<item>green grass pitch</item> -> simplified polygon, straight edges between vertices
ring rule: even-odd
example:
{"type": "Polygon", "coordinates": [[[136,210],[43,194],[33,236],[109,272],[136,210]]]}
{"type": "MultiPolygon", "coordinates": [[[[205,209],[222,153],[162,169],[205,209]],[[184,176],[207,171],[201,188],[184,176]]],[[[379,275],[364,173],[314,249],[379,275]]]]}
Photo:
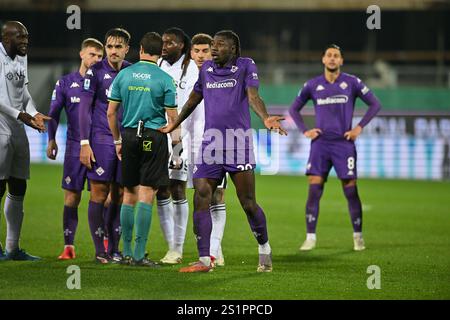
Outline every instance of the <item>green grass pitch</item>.
{"type": "MultiPolygon", "coordinates": [[[[226,266],[205,274],[181,274],[177,272],[179,266],[162,268],[158,270],[110,265],[102,266],[93,263],[93,247],[88,229],[87,216],[87,194],[84,195],[79,214],[79,227],[76,238],[77,259],[66,262],[57,261],[57,257],[63,247],[62,226],[63,193],[60,187],[61,166],[33,165],[25,203],[25,215],[21,243],[26,250],[43,258],[41,262],[0,262],[0,299],[9,299],[247,299],[450,299],[450,183],[441,182],[360,179],[359,187],[364,209],[364,233],[367,249],[362,252],[352,252],[352,230],[345,200],[338,179],[329,179],[321,204],[321,211],[318,226],[318,245],[314,251],[305,253],[297,251],[305,236],[304,209],[307,191],[306,177],[257,176],[257,200],[266,212],[273,255],[274,272],[264,274],[257,273],[257,247],[244,214],[238,204],[232,183],[227,191],[227,222],[223,243],[226,266]],[[81,290],[70,290],[65,286],[69,275],[65,272],[69,265],[78,265],[81,271],[81,290]],[[372,265],[379,266],[381,271],[381,289],[369,290],[367,286],[367,268],[372,265]]],[[[154,209],[148,248],[151,259],[160,259],[167,250],[160,230],[158,216],[154,209]]],[[[183,265],[196,259],[196,250],[190,217],[183,265]]],[[[0,236],[3,243],[5,238],[5,221],[2,212],[0,236]]],[[[192,209],[192,191],[188,193],[192,209]]]]}

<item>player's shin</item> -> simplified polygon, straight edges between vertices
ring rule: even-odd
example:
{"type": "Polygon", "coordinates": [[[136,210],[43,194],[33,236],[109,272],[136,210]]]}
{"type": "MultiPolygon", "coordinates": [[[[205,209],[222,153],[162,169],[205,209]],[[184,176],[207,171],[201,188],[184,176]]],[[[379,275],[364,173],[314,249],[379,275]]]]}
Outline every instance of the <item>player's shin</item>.
{"type": "Polygon", "coordinates": [[[64,239],[65,245],[73,245],[78,223],[78,209],[77,207],[73,208],[72,207],[64,206],[63,219],[63,227],[64,239]]]}
{"type": "Polygon", "coordinates": [[[165,239],[169,247],[169,250],[173,250],[174,236],[174,218],[173,207],[172,202],[170,198],[167,199],[157,200],[157,206],[160,223],[161,228],[165,239]]]}
{"type": "Polygon", "coordinates": [[[131,257],[133,256],[132,247],[132,241],[134,221],[134,207],[126,204],[122,204],[120,214],[120,220],[122,229],[123,251],[123,255],[124,257],[128,256],[131,257]]]}
{"type": "Polygon", "coordinates": [[[223,237],[224,229],[226,221],[226,209],[225,204],[221,204],[217,205],[212,205],[210,208],[212,223],[211,241],[210,246],[211,246],[210,251],[211,256],[218,258],[219,256],[219,251],[221,243],[223,237]]]}
{"type": "Polygon", "coordinates": [[[360,199],[356,185],[354,186],[344,187],[344,193],[346,197],[348,202],[348,206],[354,233],[362,233],[362,207],[360,199]]]}
{"type": "Polygon", "coordinates": [[[212,228],[212,221],[210,211],[206,210],[207,211],[195,211],[193,215],[194,231],[195,237],[197,242],[197,246],[200,259],[201,262],[209,267],[210,261],[210,240],[212,228]]]}
{"type": "Polygon", "coordinates": [[[174,243],[173,250],[183,255],[183,247],[186,233],[189,214],[189,207],[188,202],[185,198],[184,200],[173,200],[174,216],[174,234],[173,239],[174,243]]]}
{"type": "Polygon", "coordinates": [[[8,193],[4,205],[4,212],[6,220],[7,227],[6,248],[6,252],[12,252],[19,248],[19,241],[23,219],[24,214],[23,211],[23,204],[24,196],[15,196],[8,193]]]}
{"type": "Polygon", "coordinates": [[[116,204],[117,205],[113,205],[116,207],[116,211],[112,221],[112,235],[111,239],[112,241],[112,245],[111,247],[112,253],[118,253],[119,251],[119,246],[121,235],[120,211],[121,206],[116,204]]]}
{"type": "Polygon", "coordinates": [[[316,229],[319,212],[319,205],[321,197],[323,193],[323,185],[319,184],[310,184],[309,187],[308,197],[306,205],[306,228],[308,234],[316,234],[316,229]]]}
{"type": "Polygon", "coordinates": [[[120,205],[111,203],[106,209],[105,220],[105,227],[107,228],[106,232],[108,236],[108,246],[107,253],[111,255],[118,252],[118,248],[120,239],[120,205]]]}
{"type": "Polygon", "coordinates": [[[247,218],[250,225],[252,231],[259,245],[263,245],[267,243],[268,241],[268,234],[267,229],[266,218],[264,213],[262,209],[257,204],[257,209],[255,213],[251,214],[247,212],[247,218]]]}
{"type": "Polygon", "coordinates": [[[93,240],[96,252],[96,256],[105,252],[104,243],[103,245],[104,227],[103,211],[104,207],[103,204],[92,202],[94,201],[89,201],[88,210],[88,217],[91,236],[93,240]]]}
{"type": "Polygon", "coordinates": [[[136,211],[137,211],[135,219],[136,231],[135,247],[134,256],[133,256],[136,261],[142,260],[145,256],[145,250],[147,242],[148,236],[150,230],[152,217],[152,205],[142,202],[138,202],[136,206],[136,211]]]}

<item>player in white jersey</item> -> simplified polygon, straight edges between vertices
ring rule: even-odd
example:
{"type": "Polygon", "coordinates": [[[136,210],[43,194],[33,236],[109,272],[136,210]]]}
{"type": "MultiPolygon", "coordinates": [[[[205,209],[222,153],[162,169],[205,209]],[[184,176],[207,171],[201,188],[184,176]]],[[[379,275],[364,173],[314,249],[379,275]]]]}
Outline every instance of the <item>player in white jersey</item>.
{"type": "Polygon", "coordinates": [[[0,48],[0,175],[0,203],[8,184],[8,192],[4,207],[7,227],[6,246],[5,254],[0,244],[0,260],[39,260],[40,258],[28,254],[18,246],[23,219],[23,204],[26,188],[26,180],[29,179],[30,163],[29,145],[23,123],[41,132],[46,132],[45,124],[50,118],[38,112],[30,95],[27,86],[28,82],[27,67],[28,32],[25,26],[17,21],[8,21],[2,26],[0,48]]]}
{"type": "MultiPolygon", "coordinates": [[[[169,172],[170,184],[168,188],[161,187],[158,191],[157,195],[158,213],[160,220],[160,224],[169,249],[165,256],[161,260],[162,263],[169,264],[176,264],[181,263],[189,213],[189,209],[188,202],[186,198],[186,186],[188,175],[188,139],[182,138],[182,144],[177,146],[172,145],[171,151],[171,158],[169,162],[169,172]]],[[[190,57],[190,38],[186,35],[184,31],[178,28],[168,28],[162,36],[163,42],[162,58],[158,61],[158,65],[175,80],[177,88],[177,105],[181,107],[185,103],[197,80],[199,71],[195,63],[190,57]]],[[[187,137],[186,127],[182,124],[181,129],[181,137],[187,137]]]]}
{"type": "MultiPolygon", "coordinates": [[[[210,211],[212,220],[212,228],[210,244],[210,250],[212,262],[217,266],[224,266],[225,263],[222,251],[221,243],[223,236],[226,219],[226,208],[224,199],[227,182],[227,176],[225,176],[213,195],[210,211]]],[[[189,160],[188,161],[188,177],[187,188],[193,188],[193,179],[194,161],[197,156],[201,146],[205,122],[205,117],[204,102],[202,101],[185,122],[185,128],[188,133],[187,138],[189,160]]],[[[205,61],[212,60],[211,49],[211,45],[213,40],[211,35],[200,33],[193,36],[191,43],[191,57],[194,61],[199,69],[199,71],[205,61]]]]}

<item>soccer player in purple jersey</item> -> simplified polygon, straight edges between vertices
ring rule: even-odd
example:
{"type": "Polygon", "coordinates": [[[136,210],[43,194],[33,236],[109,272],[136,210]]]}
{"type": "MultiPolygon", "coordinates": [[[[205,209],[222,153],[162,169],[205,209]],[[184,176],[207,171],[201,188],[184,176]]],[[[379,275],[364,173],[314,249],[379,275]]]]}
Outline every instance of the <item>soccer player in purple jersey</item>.
{"type": "Polygon", "coordinates": [[[252,231],[259,245],[259,259],[258,272],[272,272],[271,248],[269,244],[265,215],[262,209],[257,204],[255,194],[255,179],[254,174],[255,162],[252,141],[249,104],[263,121],[266,128],[277,131],[281,134],[286,134],[285,130],[280,127],[281,116],[268,116],[264,103],[258,93],[259,82],[256,65],[252,59],[240,57],[240,43],[239,38],[233,31],[225,30],[215,34],[211,49],[213,60],[205,62],[200,71],[199,78],[196,84],[175,123],[162,128],[162,132],[171,132],[191,114],[199,103],[204,99],[205,109],[205,129],[201,150],[194,169],[194,212],[193,216],[194,228],[199,254],[199,261],[185,268],[181,268],[179,272],[207,272],[211,270],[210,247],[210,241],[212,222],[209,207],[213,194],[227,171],[229,173],[234,184],[241,205],[245,212],[252,231]]]}
{"type": "MultiPolygon", "coordinates": [[[[221,244],[224,232],[226,220],[225,190],[227,186],[227,177],[225,176],[216,189],[214,193],[210,208],[211,213],[212,225],[211,239],[210,241],[211,257],[213,265],[223,267],[225,262],[221,244]]],[[[189,160],[188,171],[188,187],[193,189],[193,175],[194,161],[201,145],[205,122],[204,102],[202,101],[188,119],[184,123],[189,133],[188,153],[189,160]]],[[[213,38],[207,34],[200,33],[192,36],[191,47],[191,57],[200,70],[205,61],[212,60],[211,49],[213,38]]]]}
{"type": "Polygon", "coordinates": [[[334,167],[338,177],[342,181],[343,190],[348,202],[348,206],[353,227],[354,250],[359,251],[364,250],[365,246],[362,234],[362,207],[356,184],[357,174],[355,141],[363,129],[382,107],[376,97],[360,79],[350,74],[341,73],[340,68],[343,63],[343,55],[341,49],[333,44],[326,47],[322,59],[324,66],[324,74],[307,81],[290,108],[289,113],[299,129],[307,138],[311,139],[311,149],[306,171],[309,183],[309,191],[306,206],[306,218],[307,238],[299,249],[305,251],[312,250],[316,244],[316,228],[319,211],[319,204],[329,172],[334,167]],[[307,129],[299,112],[309,99],[313,100],[316,116],[314,129],[307,129]],[[358,97],[364,101],[369,107],[362,120],[352,129],[352,120],[355,102],[358,97]]]}
{"type": "Polygon", "coordinates": [[[49,122],[48,131],[48,136],[47,157],[55,161],[58,151],[58,147],[55,138],[61,112],[64,108],[67,116],[67,137],[63,171],[62,186],[64,192],[63,229],[65,246],[63,251],[57,259],[63,260],[74,259],[75,257],[74,239],[78,223],[78,207],[80,203],[82,191],[86,180],[87,168],[80,163],[79,158],[80,151],[79,128],[79,118],[78,113],[80,98],[86,72],[92,65],[102,60],[103,54],[103,44],[95,38],[88,38],[82,42],[80,54],[81,62],[80,66],[78,70],[62,77],[57,81],[52,95],[49,115],[53,120],[49,122]]]}
{"type": "Polygon", "coordinates": [[[80,160],[88,169],[87,176],[90,182],[90,199],[88,209],[88,216],[90,229],[96,252],[96,261],[103,264],[110,262],[119,262],[123,259],[118,249],[120,238],[120,207],[123,195],[123,189],[120,184],[121,178],[121,167],[115,151],[115,147],[107,119],[108,102],[107,98],[112,82],[120,70],[131,64],[124,60],[129,48],[130,34],[125,29],[115,28],[108,31],[105,36],[105,44],[106,58],[95,64],[87,71],[85,76],[79,109],[80,139],[80,160]],[[109,243],[106,253],[103,242],[105,232],[104,227],[105,223],[104,219],[108,228],[106,233],[109,237],[109,243]],[[111,200],[105,220],[103,216],[104,206],[110,191],[111,200]]]}

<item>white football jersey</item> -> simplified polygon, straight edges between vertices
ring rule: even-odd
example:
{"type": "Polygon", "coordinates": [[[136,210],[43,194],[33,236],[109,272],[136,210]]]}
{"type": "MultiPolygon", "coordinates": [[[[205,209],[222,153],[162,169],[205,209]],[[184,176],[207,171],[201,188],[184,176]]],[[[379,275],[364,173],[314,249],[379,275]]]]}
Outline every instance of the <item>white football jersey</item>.
{"type": "MultiPolygon", "coordinates": [[[[185,75],[181,77],[183,72],[182,65],[185,55],[182,55],[178,61],[171,65],[165,60],[159,59],[158,62],[162,70],[168,73],[175,80],[177,88],[177,110],[179,114],[183,107],[194,87],[194,86],[198,79],[199,73],[198,67],[192,59],[190,61],[185,75]]],[[[181,133],[183,138],[183,150],[191,150],[193,147],[201,144],[204,127],[204,106],[202,101],[188,118],[183,122],[181,127],[182,131],[181,133]]]]}
{"type": "Polygon", "coordinates": [[[13,60],[9,57],[2,43],[0,41],[0,134],[6,134],[11,135],[14,130],[17,126],[23,126],[22,122],[16,119],[21,111],[26,111],[33,116],[37,113],[34,104],[30,98],[26,106],[23,101],[27,101],[26,99],[28,79],[27,68],[27,56],[21,56],[17,55],[13,60]]]}

